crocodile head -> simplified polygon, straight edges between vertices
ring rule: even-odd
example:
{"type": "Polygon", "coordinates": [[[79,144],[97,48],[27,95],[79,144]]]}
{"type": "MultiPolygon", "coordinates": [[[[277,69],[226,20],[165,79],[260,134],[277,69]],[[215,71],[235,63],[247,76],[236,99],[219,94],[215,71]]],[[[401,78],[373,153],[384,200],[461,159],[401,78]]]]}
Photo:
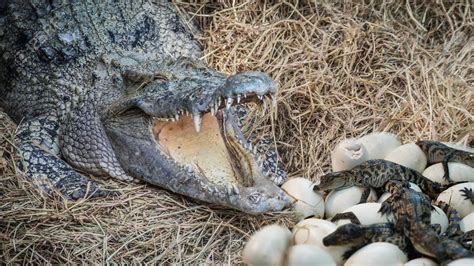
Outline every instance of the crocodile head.
{"type": "Polygon", "coordinates": [[[366,231],[364,228],[359,225],[349,223],[340,226],[332,233],[323,238],[323,243],[325,246],[342,245],[360,242],[364,240],[366,231]]]}
{"type": "Polygon", "coordinates": [[[335,172],[324,175],[320,177],[319,182],[314,186],[314,190],[317,191],[337,190],[347,188],[351,186],[357,185],[357,179],[355,175],[350,171],[338,171],[340,172],[335,172]]]}
{"type": "Polygon", "coordinates": [[[227,206],[250,213],[257,213],[281,210],[291,202],[286,195],[278,186],[284,179],[285,173],[275,166],[276,161],[274,157],[263,154],[244,137],[239,127],[239,118],[236,113],[236,105],[261,102],[265,98],[273,99],[276,92],[276,86],[269,76],[260,72],[246,72],[228,76],[213,70],[198,61],[187,59],[182,59],[158,66],[153,72],[142,73],[131,70],[124,71],[126,88],[124,97],[109,110],[105,125],[106,131],[111,141],[115,153],[123,169],[131,176],[193,198],[211,203],[227,206]]]}

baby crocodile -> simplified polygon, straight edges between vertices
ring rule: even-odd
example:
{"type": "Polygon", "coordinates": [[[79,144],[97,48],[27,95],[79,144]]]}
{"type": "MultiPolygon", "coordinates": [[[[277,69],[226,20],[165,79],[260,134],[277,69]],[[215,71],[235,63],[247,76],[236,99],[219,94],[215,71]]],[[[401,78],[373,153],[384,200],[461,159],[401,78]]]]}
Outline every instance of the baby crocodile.
{"type": "MultiPolygon", "coordinates": [[[[330,173],[325,175],[320,178],[320,183],[314,187],[314,190],[329,190],[346,188],[352,186],[359,186],[377,188],[381,188],[382,189],[386,182],[392,180],[397,180],[406,183],[411,182],[416,184],[426,193],[431,197],[434,198],[447,187],[438,183],[431,181],[415,170],[408,168],[396,163],[386,160],[378,159],[376,160],[369,160],[349,170],[330,173]]],[[[361,203],[366,202],[370,192],[370,190],[366,189],[361,197],[361,203]]]]}
{"type": "Polygon", "coordinates": [[[440,261],[455,259],[466,257],[470,257],[474,254],[466,249],[458,242],[453,239],[445,238],[440,238],[437,233],[430,224],[431,213],[432,207],[430,199],[425,195],[403,186],[405,184],[395,181],[388,181],[385,186],[386,190],[392,194],[382,205],[379,211],[383,214],[393,213],[396,230],[408,238],[417,251],[421,253],[432,257],[440,261]]]}
{"type": "Polygon", "coordinates": [[[402,251],[409,252],[408,244],[409,244],[405,237],[396,231],[392,223],[382,223],[367,225],[360,225],[358,219],[353,223],[349,223],[338,227],[335,231],[323,238],[323,244],[326,246],[345,245],[349,244],[353,246],[341,256],[345,260],[346,260],[361,247],[373,242],[388,242],[397,245],[402,251]]]}
{"type": "Polygon", "coordinates": [[[474,153],[466,151],[456,149],[448,146],[440,142],[436,141],[417,141],[416,143],[426,155],[428,165],[442,162],[444,173],[444,178],[448,181],[450,181],[448,162],[457,162],[468,165],[474,168],[474,153]]]}

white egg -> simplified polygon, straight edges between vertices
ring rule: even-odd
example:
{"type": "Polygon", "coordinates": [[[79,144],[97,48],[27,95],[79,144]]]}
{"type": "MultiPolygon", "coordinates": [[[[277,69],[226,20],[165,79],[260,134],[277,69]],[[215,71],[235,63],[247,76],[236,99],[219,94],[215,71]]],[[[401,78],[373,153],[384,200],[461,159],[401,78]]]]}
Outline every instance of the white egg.
{"type": "MultiPolygon", "coordinates": [[[[391,193],[387,192],[385,192],[379,197],[378,202],[381,203],[391,196],[391,193]]],[[[421,188],[417,185],[415,183],[409,182],[409,187],[414,190],[418,192],[422,192],[421,188]]]]}
{"type": "Polygon", "coordinates": [[[448,218],[444,211],[440,208],[436,206],[432,206],[434,207],[434,210],[431,211],[431,219],[430,223],[433,224],[440,224],[441,228],[441,233],[445,232],[448,226],[449,222],[448,218]]]}
{"type": "Polygon", "coordinates": [[[352,168],[357,165],[358,165],[367,160],[367,151],[365,147],[359,142],[355,139],[351,138],[352,139],[346,139],[339,143],[335,148],[331,154],[332,169],[334,172],[339,171],[347,170],[352,168]]]}
{"type": "MultiPolygon", "coordinates": [[[[365,189],[361,187],[354,186],[346,189],[336,190],[331,191],[327,196],[325,200],[325,217],[331,217],[338,213],[342,212],[346,209],[359,203],[362,194],[365,189]]],[[[371,188],[367,202],[372,202],[377,201],[377,196],[375,191],[371,188]]]]}
{"type": "Polygon", "coordinates": [[[317,246],[325,251],[330,254],[338,265],[343,262],[342,255],[351,247],[343,245],[327,247],[323,244],[322,239],[329,234],[336,230],[336,226],[334,223],[324,220],[320,219],[310,218],[311,219],[306,219],[296,224],[292,231],[292,240],[295,245],[306,244],[317,246]]]}
{"type": "Polygon", "coordinates": [[[290,196],[295,199],[292,207],[296,215],[299,220],[312,216],[317,217],[323,217],[325,208],[324,201],[320,194],[313,191],[314,183],[307,179],[301,177],[297,177],[289,180],[283,184],[281,188],[290,196]]]}
{"type": "Polygon", "coordinates": [[[434,261],[428,258],[419,258],[411,260],[404,264],[404,266],[437,266],[438,264],[434,261]]]}
{"type": "MultiPolygon", "coordinates": [[[[381,203],[376,203],[373,202],[369,203],[358,204],[353,206],[343,211],[343,213],[349,212],[353,212],[354,214],[359,220],[362,225],[368,225],[376,223],[384,223],[389,221],[389,219],[393,221],[393,216],[391,213],[387,218],[387,215],[382,215],[377,211],[381,208],[381,203]]],[[[336,225],[339,226],[345,224],[350,223],[350,220],[343,219],[336,222],[336,225]]]]}
{"type": "Polygon", "coordinates": [[[414,143],[409,143],[400,146],[393,150],[388,154],[386,155],[385,160],[391,161],[404,166],[415,170],[421,173],[426,167],[427,163],[427,159],[425,153],[421,150],[419,146],[414,143]]]}
{"type": "Polygon", "coordinates": [[[396,136],[390,133],[386,132],[374,132],[358,139],[359,142],[366,148],[367,152],[367,160],[378,159],[384,159],[388,153],[401,145],[400,141],[396,137],[396,136]]]}
{"type": "Polygon", "coordinates": [[[474,258],[463,258],[461,259],[455,260],[447,264],[447,266],[470,266],[474,265],[474,258]]]}
{"type": "Polygon", "coordinates": [[[368,266],[375,265],[373,266],[386,265],[400,265],[404,264],[408,260],[406,255],[395,245],[390,243],[382,242],[376,242],[370,244],[363,247],[357,251],[346,261],[345,266],[360,265],[368,266]]]}
{"type": "Polygon", "coordinates": [[[288,255],[287,266],[310,266],[317,265],[332,266],[336,266],[336,262],[334,260],[332,256],[322,249],[316,246],[310,245],[306,245],[302,244],[304,245],[300,245],[292,246],[289,250],[288,255]]]}
{"type": "Polygon", "coordinates": [[[277,225],[269,225],[262,228],[253,235],[252,235],[242,251],[243,260],[246,264],[257,265],[280,265],[284,258],[286,249],[290,246],[290,241],[291,233],[287,228],[277,225]]]}
{"type": "Polygon", "coordinates": [[[464,194],[460,191],[466,188],[474,191],[474,182],[465,182],[467,183],[462,183],[452,186],[444,191],[438,196],[437,201],[441,201],[449,204],[452,208],[456,209],[460,216],[462,218],[468,215],[474,211],[474,205],[471,200],[465,198],[462,194],[464,194]]]}
{"type": "Polygon", "coordinates": [[[467,232],[471,230],[474,230],[474,212],[471,213],[463,218],[460,222],[460,227],[463,232],[467,232]]]}
{"type": "MultiPolygon", "coordinates": [[[[453,162],[448,163],[449,173],[450,179],[455,182],[461,182],[465,181],[474,182],[474,168],[464,164],[453,162]]],[[[448,184],[448,182],[443,178],[444,174],[444,170],[441,162],[430,166],[423,171],[423,175],[432,181],[437,182],[443,184],[448,184]]]]}

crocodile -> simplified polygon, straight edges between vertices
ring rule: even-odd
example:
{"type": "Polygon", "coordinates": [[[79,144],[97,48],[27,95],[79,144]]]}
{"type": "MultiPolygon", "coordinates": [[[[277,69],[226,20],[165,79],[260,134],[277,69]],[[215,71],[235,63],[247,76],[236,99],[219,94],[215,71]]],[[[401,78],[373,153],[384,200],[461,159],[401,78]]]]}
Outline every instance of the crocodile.
{"type": "Polygon", "coordinates": [[[381,159],[376,159],[374,160],[369,160],[358,165],[349,170],[335,172],[329,173],[320,177],[319,183],[314,186],[314,191],[325,190],[341,189],[353,186],[361,186],[366,188],[361,196],[360,203],[366,202],[370,192],[370,187],[377,189],[383,189],[387,181],[394,180],[402,181],[406,183],[411,182],[416,184],[426,193],[432,198],[434,198],[441,192],[447,188],[447,185],[442,185],[432,181],[425,177],[420,173],[412,169],[393,162],[381,159]]]}
{"type": "Polygon", "coordinates": [[[474,153],[454,148],[442,143],[437,141],[426,140],[420,141],[415,142],[425,154],[427,158],[427,164],[429,165],[437,163],[442,163],[443,168],[444,172],[444,180],[451,181],[450,177],[449,172],[448,162],[456,162],[465,164],[471,167],[474,167],[474,153]]]}
{"type": "Polygon", "coordinates": [[[53,1],[19,0],[0,5],[0,106],[18,125],[15,141],[19,156],[18,171],[48,194],[58,193],[67,199],[116,195],[117,191],[101,187],[94,177],[112,178],[122,182],[145,182],[197,200],[250,213],[259,213],[282,210],[292,202],[279,186],[286,179],[286,173],[276,157],[275,145],[259,146],[243,136],[239,124],[241,118],[236,110],[239,106],[259,104],[266,100],[274,104],[277,86],[268,74],[256,71],[246,71],[233,74],[222,73],[208,66],[201,60],[202,48],[197,39],[199,32],[188,16],[168,1],[83,1],[69,0],[53,1]]]}
{"type": "Polygon", "coordinates": [[[393,213],[395,227],[397,231],[406,236],[417,251],[425,255],[432,257],[441,262],[454,259],[474,256],[474,253],[468,250],[460,243],[454,239],[447,237],[454,232],[448,230],[446,238],[439,236],[435,229],[430,225],[432,205],[430,199],[427,195],[418,192],[397,181],[390,181],[385,184],[385,189],[392,194],[387,200],[383,202],[379,212],[383,215],[393,213]]]}
{"type": "Polygon", "coordinates": [[[351,223],[345,224],[340,226],[332,233],[324,237],[322,241],[325,246],[351,245],[350,249],[343,253],[342,257],[345,261],[360,248],[370,243],[377,242],[387,242],[398,246],[404,253],[409,253],[411,249],[409,242],[404,236],[396,231],[392,223],[379,223],[367,225],[361,225],[358,219],[351,223]]]}

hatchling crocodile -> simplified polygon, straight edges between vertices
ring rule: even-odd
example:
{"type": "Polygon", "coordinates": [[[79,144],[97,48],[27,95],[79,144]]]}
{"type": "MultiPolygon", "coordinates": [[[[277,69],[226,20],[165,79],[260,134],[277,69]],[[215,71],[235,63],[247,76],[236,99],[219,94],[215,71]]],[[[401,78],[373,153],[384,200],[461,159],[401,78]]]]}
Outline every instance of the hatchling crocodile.
{"type": "Polygon", "coordinates": [[[196,38],[196,27],[168,1],[76,1],[72,0],[50,1],[18,0],[0,4],[0,107],[19,125],[15,141],[20,158],[17,169],[48,193],[58,191],[68,198],[75,199],[85,197],[105,196],[113,193],[99,186],[89,175],[109,177],[125,182],[143,181],[198,200],[228,207],[250,213],[258,213],[281,210],[290,204],[290,200],[279,187],[287,175],[278,162],[274,146],[257,146],[245,138],[240,129],[236,107],[245,104],[260,103],[266,99],[272,101],[277,91],[274,81],[264,72],[250,71],[230,75],[216,71],[201,61],[202,50],[196,38]]]}
{"type": "MultiPolygon", "coordinates": [[[[459,218],[455,211],[448,212],[451,220],[450,225],[446,233],[440,236],[430,223],[432,206],[431,201],[428,196],[424,194],[407,187],[402,183],[398,181],[390,181],[385,184],[386,190],[392,194],[387,200],[383,202],[379,212],[383,214],[393,213],[395,227],[398,232],[404,234],[410,241],[415,249],[421,253],[432,257],[441,262],[456,259],[467,257],[474,257],[474,253],[464,247],[462,243],[458,242],[459,237],[455,237],[461,232],[458,224],[459,218]]],[[[443,202],[444,209],[448,210],[443,202]]]]}
{"type": "Polygon", "coordinates": [[[362,186],[366,188],[363,193],[360,200],[361,203],[366,202],[370,192],[370,187],[377,189],[383,190],[386,183],[391,180],[396,180],[405,183],[411,182],[417,184],[426,193],[432,198],[436,198],[436,196],[451,185],[444,185],[430,180],[415,170],[393,162],[381,159],[376,159],[372,160],[369,160],[358,165],[349,170],[334,172],[321,176],[318,184],[314,186],[314,190],[329,190],[346,188],[352,186],[362,186]]]}
{"type": "Polygon", "coordinates": [[[474,153],[462,150],[456,149],[440,142],[436,141],[428,140],[415,142],[426,155],[428,165],[438,163],[442,163],[443,168],[444,172],[444,177],[446,181],[451,181],[449,171],[448,162],[457,162],[465,164],[474,167],[474,153]]]}

